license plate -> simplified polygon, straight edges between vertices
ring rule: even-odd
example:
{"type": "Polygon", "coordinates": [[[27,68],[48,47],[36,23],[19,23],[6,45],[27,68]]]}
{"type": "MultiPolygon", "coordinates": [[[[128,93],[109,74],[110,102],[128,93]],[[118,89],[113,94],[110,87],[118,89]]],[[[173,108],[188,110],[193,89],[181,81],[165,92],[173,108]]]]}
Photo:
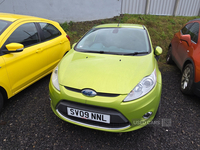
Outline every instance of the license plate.
{"type": "Polygon", "coordinates": [[[109,125],[110,121],[110,115],[108,115],[92,112],[86,111],[78,109],[67,107],[67,112],[69,116],[73,116],[79,118],[91,120],[104,123],[108,123],[109,125]]]}

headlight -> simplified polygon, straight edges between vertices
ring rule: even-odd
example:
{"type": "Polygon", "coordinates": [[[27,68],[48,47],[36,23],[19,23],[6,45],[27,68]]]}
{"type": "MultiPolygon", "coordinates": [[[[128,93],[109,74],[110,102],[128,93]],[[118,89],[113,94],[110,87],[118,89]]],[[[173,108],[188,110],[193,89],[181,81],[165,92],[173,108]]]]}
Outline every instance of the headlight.
{"type": "Polygon", "coordinates": [[[51,79],[53,84],[56,89],[60,91],[58,79],[58,66],[53,70],[51,79]]]}
{"type": "Polygon", "coordinates": [[[155,85],[157,81],[156,74],[156,70],[155,68],[151,75],[143,78],[135,87],[127,96],[124,100],[124,102],[131,101],[139,98],[145,95],[151,91],[155,85]]]}

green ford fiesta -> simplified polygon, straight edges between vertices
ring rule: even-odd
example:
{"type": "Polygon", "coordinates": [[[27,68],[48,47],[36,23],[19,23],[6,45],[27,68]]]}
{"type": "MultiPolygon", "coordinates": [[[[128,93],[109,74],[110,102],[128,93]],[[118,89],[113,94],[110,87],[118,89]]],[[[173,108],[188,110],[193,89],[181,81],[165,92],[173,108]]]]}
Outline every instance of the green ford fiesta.
{"type": "Polygon", "coordinates": [[[52,74],[49,86],[52,111],[60,118],[65,121],[81,126],[104,131],[113,132],[126,132],[135,130],[143,127],[149,123],[154,119],[160,103],[162,84],[162,78],[158,67],[157,60],[162,51],[162,50],[158,45],[154,50],[153,48],[149,34],[145,26],[133,24],[105,24],[94,27],[81,38],[78,43],[74,44],[69,52],[65,56],[54,70],[52,74]]]}

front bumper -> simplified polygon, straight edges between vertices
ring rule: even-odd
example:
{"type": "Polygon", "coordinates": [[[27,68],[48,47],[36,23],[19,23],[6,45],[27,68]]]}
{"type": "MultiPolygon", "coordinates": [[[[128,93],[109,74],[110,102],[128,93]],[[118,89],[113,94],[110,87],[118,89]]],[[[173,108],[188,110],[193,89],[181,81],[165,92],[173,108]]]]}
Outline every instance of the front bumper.
{"type": "Polygon", "coordinates": [[[123,102],[123,99],[128,95],[120,95],[116,97],[107,97],[103,96],[87,97],[80,93],[73,91],[67,90],[64,86],[60,86],[61,92],[57,91],[52,84],[51,80],[49,86],[51,103],[51,107],[54,113],[61,119],[68,122],[78,125],[94,129],[111,132],[126,132],[135,130],[141,128],[145,126],[152,121],[155,116],[160,102],[162,85],[159,83],[156,84],[152,91],[151,91],[146,95],[136,100],[127,102],[123,102]],[[66,110],[68,106],[77,108],[79,109],[102,113],[111,115],[111,120],[110,124],[101,123],[83,119],[78,118],[69,116],[66,110]],[[143,119],[143,115],[148,112],[153,112],[149,119],[143,119]]]}

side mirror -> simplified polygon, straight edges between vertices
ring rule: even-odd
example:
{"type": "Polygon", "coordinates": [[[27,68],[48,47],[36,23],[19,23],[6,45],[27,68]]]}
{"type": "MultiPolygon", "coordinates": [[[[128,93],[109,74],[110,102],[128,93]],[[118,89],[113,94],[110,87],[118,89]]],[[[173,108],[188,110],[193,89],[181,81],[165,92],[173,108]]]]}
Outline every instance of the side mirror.
{"type": "Polygon", "coordinates": [[[77,43],[75,43],[72,45],[72,49],[74,49],[74,48],[77,43]]]}
{"type": "Polygon", "coordinates": [[[156,46],[154,50],[155,57],[157,61],[159,60],[160,56],[162,53],[162,48],[160,46],[156,46]]]}
{"type": "Polygon", "coordinates": [[[162,49],[160,46],[156,46],[154,52],[155,55],[157,56],[161,55],[163,50],[162,49]]]}
{"type": "Polygon", "coordinates": [[[3,50],[4,53],[14,53],[23,51],[24,47],[24,45],[19,43],[11,43],[6,45],[7,50],[3,50]]]}
{"type": "Polygon", "coordinates": [[[188,34],[184,35],[181,35],[180,40],[185,41],[188,45],[189,47],[191,44],[191,36],[188,34]]]}

